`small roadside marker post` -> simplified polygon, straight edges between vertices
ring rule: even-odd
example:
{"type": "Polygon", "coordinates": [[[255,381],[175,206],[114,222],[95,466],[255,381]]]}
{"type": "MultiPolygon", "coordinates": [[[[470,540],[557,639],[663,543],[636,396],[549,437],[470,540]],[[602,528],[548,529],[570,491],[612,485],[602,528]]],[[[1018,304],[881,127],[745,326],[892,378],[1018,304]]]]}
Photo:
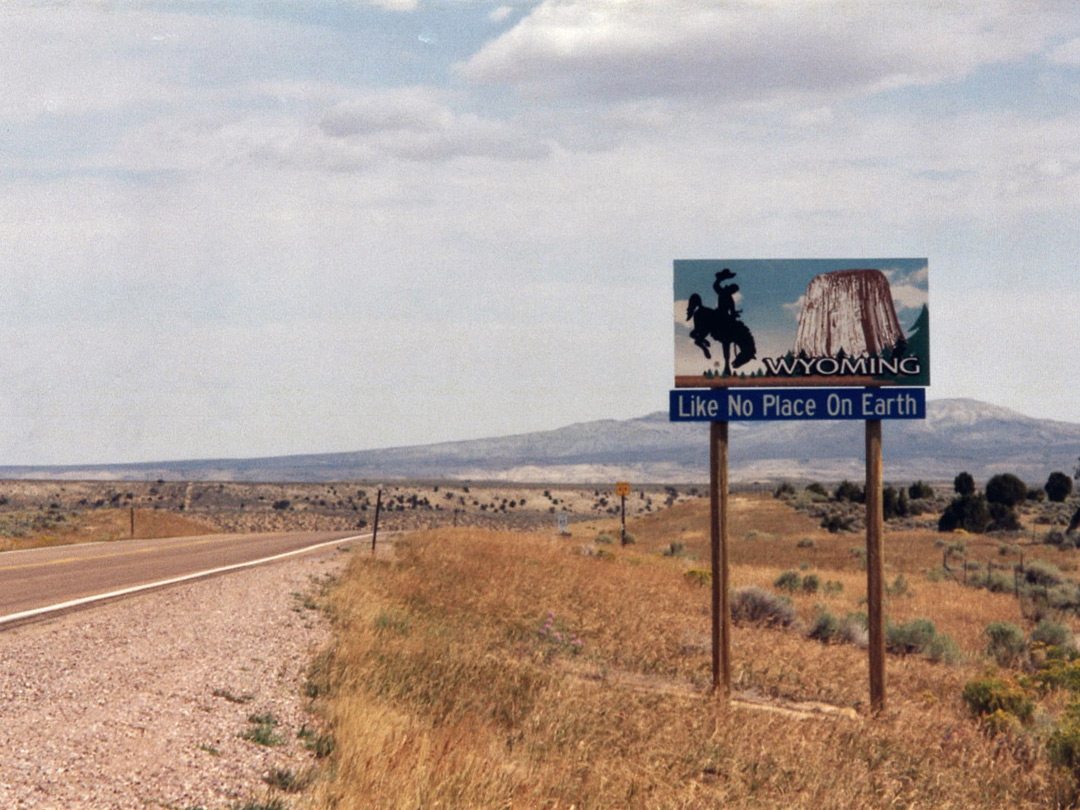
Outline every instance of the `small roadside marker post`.
{"type": "Polygon", "coordinates": [[[374,554],[376,550],[376,545],[378,526],[381,507],[382,486],[380,483],[377,490],[377,498],[373,528],[372,543],[372,554],[374,554]]]}
{"type": "Polygon", "coordinates": [[[626,524],[626,498],[630,491],[630,486],[629,482],[621,481],[616,483],[616,494],[621,498],[621,546],[627,545],[626,524]]]}

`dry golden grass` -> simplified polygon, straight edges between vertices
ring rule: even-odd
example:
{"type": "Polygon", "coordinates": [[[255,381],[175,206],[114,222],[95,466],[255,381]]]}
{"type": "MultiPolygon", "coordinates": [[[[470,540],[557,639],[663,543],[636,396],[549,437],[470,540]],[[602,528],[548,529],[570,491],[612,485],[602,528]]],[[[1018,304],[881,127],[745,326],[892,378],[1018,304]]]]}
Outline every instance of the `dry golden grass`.
{"type": "MultiPolygon", "coordinates": [[[[966,661],[954,666],[889,655],[887,663],[888,705],[883,715],[869,718],[866,652],[850,645],[823,645],[796,631],[737,626],[732,637],[735,694],[774,702],[819,701],[857,710],[856,717],[814,717],[762,711],[710,698],[709,591],[684,577],[687,567],[707,567],[707,503],[687,503],[631,523],[636,545],[602,547],[608,555],[583,556],[581,544],[618,523],[575,524],[573,538],[457,528],[412,534],[398,545],[394,561],[357,555],[335,598],[336,641],[314,675],[337,749],[309,801],[317,808],[666,808],[753,807],[876,808],[887,807],[988,808],[1053,806],[1065,792],[1032,736],[990,738],[981,732],[960,698],[964,682],[983,671],[984,626],[992,620],[1022,621],[1015,599],[925,577],[942,555],[931,532],[886,537],[890,575],[905,574],[912,593],[890,598],[886,610],[896,622],[925,616],[956,640],[966,661]],[[673,541],[683,542],[697,560],[659,554],[673,541]]],[[[844,585],[840,594],[794,594],[793,602],[805,622],[820,603],[839,615],[859,609],[866,579],[851,548],[861,543],[860,535],[829,536],[777,501],[739,498],[732,509],[733,584],[770,586],[781,571],[800,568],[844,585]],[[812,548],[796,546],[805,537],[815,540],[812,548]]]]}

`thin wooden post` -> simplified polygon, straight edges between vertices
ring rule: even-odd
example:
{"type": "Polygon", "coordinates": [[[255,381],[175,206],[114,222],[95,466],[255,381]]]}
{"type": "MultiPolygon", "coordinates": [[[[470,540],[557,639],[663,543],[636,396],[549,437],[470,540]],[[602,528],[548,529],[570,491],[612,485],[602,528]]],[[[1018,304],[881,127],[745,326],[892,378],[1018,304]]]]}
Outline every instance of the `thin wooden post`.
{"type": "Polygon", "coordinates": [[[625,547],[627,543],[626,528],[626,509],[625,505],[626,501],[626,496],[622,494],[621,499],[621,545],[625,547]]]}
{"type": "Polygon", "coordinates": [[[135,510],[134,506],[130,506],[130,537],[134,539],[135,533],[135,510]]]}
{"type": "Polygon", "coordinates": [[[885,707],[885,634],[883,604],[883,537],[884,529],[882,483],[882,431],[881,420],[866,420],[866,485],[865,490],[867,550],[867,586],[869,637],[869,671],[871,708],[874,713],[880,713],[885,707]]]}
{"type": "Polygon", "coordinates": [[[714,693],[722,690],[725,697],[731,696],[731,626],[729,588],[728,531],[728,422],[711,422],[710,438],[711,550],[712,586],[712,605],[713,689],[714,693]]]}
{"type": "Polygon", "coordinates": [[[374,520],[372,542],[372,553],[374,554],[376,550],[376,545],[378,526],[381,507],[382,488],[380,486],[377,491],[377,500],[374,520]]]}

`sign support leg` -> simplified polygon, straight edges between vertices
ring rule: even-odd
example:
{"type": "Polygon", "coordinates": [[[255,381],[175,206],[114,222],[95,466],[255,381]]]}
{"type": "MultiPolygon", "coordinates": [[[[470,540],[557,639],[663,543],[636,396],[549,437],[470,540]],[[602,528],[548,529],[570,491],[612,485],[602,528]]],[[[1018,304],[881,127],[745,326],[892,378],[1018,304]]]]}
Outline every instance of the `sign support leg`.
{"type": "Polygon", "coordinates": [[[883,535],[884,531],[882,481],[882,435],[881,420],[866,420],[866,485],[865,489],[867,548],[867,588],[869,635],[869,670],[871,709],[874,714],[880,713],[885,707],[885,636],[883,604],[883,535]]]}
{"type": "Polygon", "coordinates": [[[726,699],[731,694],[731,625],[729,591],[728,533],[728,422],[711,422],[710,439],[711,548],[712,584],[712,603],[713,693],[722,693],[726,699]]]}

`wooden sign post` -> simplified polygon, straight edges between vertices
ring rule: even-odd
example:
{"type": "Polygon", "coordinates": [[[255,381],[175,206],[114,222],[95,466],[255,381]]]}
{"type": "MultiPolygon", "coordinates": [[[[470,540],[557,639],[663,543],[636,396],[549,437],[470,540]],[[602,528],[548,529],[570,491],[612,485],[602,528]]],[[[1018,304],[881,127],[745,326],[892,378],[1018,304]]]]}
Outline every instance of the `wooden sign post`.
{"type": "Polygon", "coordinates": [[[621,498],[621,545],[624,546],[627,544],[626,526],[626,498],[630,493],[630,486],[629,482],[621,481],[616,483],[616,494],[621,498]]]}
{"type": "Polygon", "coordinates": [[[866,438],[866,482],[865,489],[867,556],[867,591],[869,647],[869,672],[871,708],[874,713],[880,712],[885,707],[885,633],[883,603],[883,536],[884,532],[883,497],[882,425],[881,420],[867,420],[865,432],[866,438]]]}
{"type": "Polygon", "coordinates": [[[710,502],[711,506],[710,535],[712,590],[712,669],[714,694],[722,693],[725,698],[730,697],[731,685],[731,623],[729,589],[728,530],[728,423],[724,421],[715,421],[710,423],[710,502]]]}
{"type": "Polygon", "coordinates": [[[376,544],[379,520],[381,508],[382,492],[382,485],[380,484],[377,490],[377,499],[375,511],[372,539],[372,554],[374,554],[376,550],[376,544]]]}

